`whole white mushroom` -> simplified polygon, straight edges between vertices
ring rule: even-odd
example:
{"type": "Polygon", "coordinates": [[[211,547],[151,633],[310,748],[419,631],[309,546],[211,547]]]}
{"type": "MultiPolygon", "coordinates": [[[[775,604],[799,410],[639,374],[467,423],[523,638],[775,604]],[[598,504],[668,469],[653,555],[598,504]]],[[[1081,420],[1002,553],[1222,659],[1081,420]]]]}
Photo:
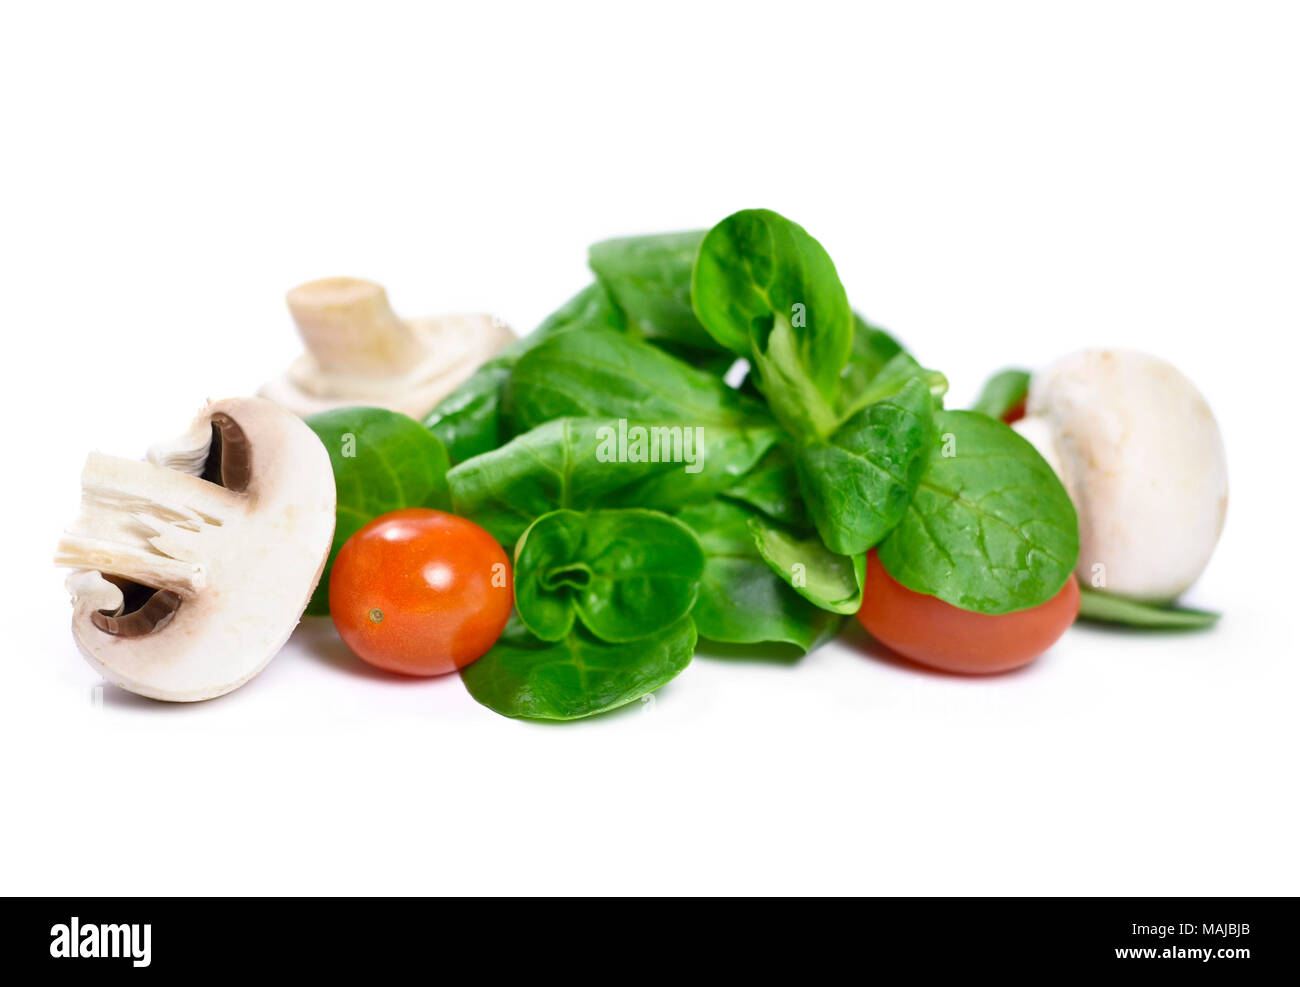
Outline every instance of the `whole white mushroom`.
{"type": "Polygon", "coordinates": [[[352,277],[331,277],[298,285],[287,294],[287,304],[307,350],[279,377],[264,385],[260,394],[302,417],[337,408],[359,405],[379,406],[420,419],[479,367],[516,339],[514,333],[499,319],[486,314],[452,314],[410,319],[399,318],[393,311],[381,284],[352,277]]]}
{"type": "Polygon", "coordinates": [[[1193,584],[1207,566],[1224,524],[1228,491],[1227,464],[1221,433],[1207,402],[1193,384],[1171,364],[1140,351],[1085,350],[1062,358],[1032,375],[1025,417],[1013,426],[1040,450],[1057,472],[1077,508],[1080,530],[1080,552],[1077,574],[1086,586],[1149,603],[1168,603],[1193,584]]]}

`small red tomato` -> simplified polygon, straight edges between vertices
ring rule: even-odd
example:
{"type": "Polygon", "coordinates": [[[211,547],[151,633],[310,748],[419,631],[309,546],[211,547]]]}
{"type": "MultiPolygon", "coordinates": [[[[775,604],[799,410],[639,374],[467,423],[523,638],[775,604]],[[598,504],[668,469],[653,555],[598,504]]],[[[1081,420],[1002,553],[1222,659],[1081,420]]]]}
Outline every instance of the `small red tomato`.
{"type": "Polygon", "coordinates": [[[940,599],[910,590],[891,578],[873,550],[868,554],[863,604],[858,614],[861,623],[872,636],[894,651],[921,664],[956,673],[979,674],[1003,672],[1026,665],[1050,647],[1075,620],[1079,607],[1079,592],[1076,580],[1071,577],[1055,597],[1036,607],[997,616],[960,609],[940,599]]]}
{"type": "Polygon", "coordinates": [[[460,517],[432,509],[409,508],[376,517],[348,539],[335,560],[329,584],[330,611],[336,627],[351,651],[370,664],[390,671],[425,676],[452,672],[480,658],[498,639],[512,610],[513,592],[510,565],[504,550],[482,527],[460,517]]]}
{"type": "Polygon", "coordinates": [[[1017,421],[1026,417],[1026,398],[1021,398],[1016,404],[1005,412],[1002,417],[1002,421],[1009,425],[1017,421]]]}

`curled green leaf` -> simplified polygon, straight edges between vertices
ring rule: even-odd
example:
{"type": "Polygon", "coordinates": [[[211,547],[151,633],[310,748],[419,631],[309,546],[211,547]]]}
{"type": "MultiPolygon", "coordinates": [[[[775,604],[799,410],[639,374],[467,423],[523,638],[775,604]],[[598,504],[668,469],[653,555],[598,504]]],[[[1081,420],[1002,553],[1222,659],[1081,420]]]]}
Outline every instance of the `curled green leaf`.
{"type": "Polygon", "coordinates": [[[539,639],[558,642],[571,632],[575,615],[595,637],[611,642],[627,642],[647,637],[689,613],[697,595],[705,557],[691,528],[667,515],[648,510],[627,509],[580,512],[562,509],[542,516],[529,527],[516,546],[514,575],[516,604],[521,620],[539,639]]]}
{"type": "Polygon", "coordinates": [[[861,608],[865,571],[865,554],[841,555],[829,551],[818,537],[799,538],[775,526],[756,518],[750,520],[750,528],[760,554],[774,572],[800,595],[821,609],[840,614],[855,614],[861,608]]]}
{"type": "Polygon", "coordinates": [[[507,717],[546,720],[573,720],[600,714],[631,703],[663,686],[688,666],[694,653],[697,637],[692,619],[686,616],[649,636],[630,643],[612,644],[599,640],[577,624],[561,641],[545,642],[530,633],[517,616],[512,618],[499,640],[483,657],[461,670],[461,678],[475,701],[507,717]]]}

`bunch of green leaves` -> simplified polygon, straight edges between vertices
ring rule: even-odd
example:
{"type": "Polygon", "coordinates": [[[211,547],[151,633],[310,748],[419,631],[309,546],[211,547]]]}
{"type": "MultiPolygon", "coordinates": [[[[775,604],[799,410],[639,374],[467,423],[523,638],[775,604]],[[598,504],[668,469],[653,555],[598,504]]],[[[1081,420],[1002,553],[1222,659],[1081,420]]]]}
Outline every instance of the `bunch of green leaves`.
{"type": "Polygon", "coordinates": [[[798,495],[825,552],[855,558],[877,546],[886,569],[905,586],[977,612],[1001,613],[1045,603],[1065,584],[1078,556],[1077,516],[1062,486],[1032,446],[1004,425],[980,416],[942,410],[946,381],[940,373],[925,368],[892,337],[852,313],[830,257],[801,227],[768,210],[749,210],[730,216],[706,235],[695,267],[693,299],[698,317],[716,340],[749,360],[772,412],[785,427],[793,477],[785,473],[785,490],[798,495]]]}
{"type": "Polygon", "coordinates": [[[425,423],[446,445],[456,466],[446,474],[454,511],[480,523],[513,552],[517,615],[493,650],[461,673],[473,696],[499,713],[526,718],[573,719],[625,705],[668,681],[688,664],[698,637],[722,643],[778,642],[808,651],[862,604],[865,552],[875,548],[889,573],[908,587],[978,612],[1001,613],[1045,603],[1070,577],[1078,552],[1076,516],[1060,482],[1027,441],[985,415],[943,410],[946,378],[918,362],[895,338],[855,314],[828,252],[800,226],[768,210],[745,210],[704,231],[616,239],[594,245],[588,260],[597,280],[431,411],[425,423]],[[698,456],[648,454],[624,438],[633,426],[698,456]]]}

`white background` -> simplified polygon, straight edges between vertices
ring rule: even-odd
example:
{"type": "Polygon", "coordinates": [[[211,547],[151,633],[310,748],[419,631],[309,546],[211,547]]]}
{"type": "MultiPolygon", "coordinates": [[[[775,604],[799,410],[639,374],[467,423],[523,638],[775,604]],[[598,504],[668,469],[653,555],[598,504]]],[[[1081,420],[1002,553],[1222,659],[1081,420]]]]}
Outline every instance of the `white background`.
{"type": "Polygon", "coordinates": [[[0,19],[0,234],[5,632],[0,710],[0,891],[29,893],[744,892],[1208,894],[1300,892],[1296,844],[1295,383],[1300,306],[1300,30],[1294,8],[1256,4],[706,4],[629,5],[6,4],[0,19]],[[796,664],[701,657],[651,705],[568,727],[514,723],[474,704],[457,679],[395,681],[350,658],[326,621],[311,621],[260,678],[233,695],[198,706],[163,705],[105,688],[73,647],[54,541],[77,511],[79,466],[91,448],[131,456],[183,427],[206,398],[251,392],[299,349],[281,297],[297,281],[337,273],[381,279],[400,313],[489,309],[524,331],[585,283],[585,246],[606,235],[706,226],[738,208],[763,205],[798,219],[830,249],[856,305],[950,375],[957,405],[1003,364],[1035,365],[1081,346],[1122,343],[1170,358],[1204,389],[1225,431],[1233,488],[1228,529],[1191,601],[1227,612],[1214,633],[1166,638],[1079,628],[1024,672],[981,681],[942,677],[889,661],[853,633],[796,664]]]}

